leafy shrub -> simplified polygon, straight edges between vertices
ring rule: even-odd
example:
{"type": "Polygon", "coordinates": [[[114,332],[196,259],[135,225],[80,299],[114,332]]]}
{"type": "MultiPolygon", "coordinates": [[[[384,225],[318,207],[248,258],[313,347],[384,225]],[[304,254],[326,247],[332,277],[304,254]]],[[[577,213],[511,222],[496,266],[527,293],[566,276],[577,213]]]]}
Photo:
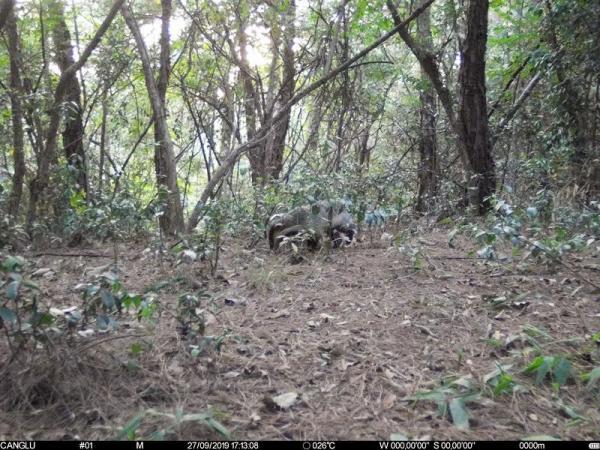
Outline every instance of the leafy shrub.
{"type": "Polygon", "coordinates": [[[105,198],[97,200],[95,204],[87,204],[83,192],[78,190],[72,192],[68,200],[70,206],[65,215],[65,232],[72,235],[79,234],[88,238],[122,240],[130,239],[147,233],[152,221],[151,208],[146,208],[137,200],[126,192],[118,193],[114,199],[105,198]]]}
{"type": "Polygon", "coordinates": [[[71,319],[76,322],[82,319],[82,325],[86,325],[91,319],[95,320],[95,325],[97,329],[102,330],[113,329],[117,328],[118,323],[115,318],[115,313],[120,314],[125,306],[126,311],[134,307],[136,315],[139,320],[152,318],[157,308],[157,304],[154,298],[151,294],[142,295],[136,294],[132,294],[126,291],[115,273],[110,271],[100,274],[95,282],[78,285],[76,288],[83,291],[83,317],[77,315],[71,319]]]}
{"type": "Polygon", "coordinates": [[[1,264],[0,269],[0,329],[6,330],[4,335],[13,354],[20,349],[33,342],[47,342],[46,332],[48,328],[54,321],[53,317],[46,311],[40,309],[38,300],[39,292],[39,287],[23,274],[26,263],[24,258],[16,256],[4,256],[0,255],[1,264]]]}
{"type": "MultiPolygon", "coordinates": [[[[600,217],[599,212],[588,210],[583,214],[579,214],[583,219],[569,222],[564,220],[559,223],[550,224],[545,222],[536,206],[520,207],[514,207],[505,200],[494,199],[494,211],[488,216],[485,228],[475,224],[470,224],[462,227],[470,232],[482,246],[477,253],[479,257],[492,260],[503,258],[498,252],[498,246],[501,242],[508,243],[511,249],[511,256],[516,257],[521,255],[524,259],[532,257],[549,264],[554,264],[561,260],[563,256],[571,252],[582,250],[596,242],[600,217]]],[[[450,234],[448,243],[452,246],[452,238],[462,229],[455,229],[450,234]]]]}
{"type": "Polygon", "coordinates": [[[3,334],[14,356],[31,343],[31,349],[37,348],[35,344],[50,345],[53,341],[52,337],[71,334],[75,329],[80,328],[85,336],[88,322],[93,320],[98,330],[115,329],[117,325],[116,315],[124,309],[133,308],[137,318],[151,320],[158,305],[151,293],[143,296],[128,293],[113,272],[102,273],[94,283],[87,283],[74,287],[83,291],[83,304],[80,312],[74,307],[61,310],[46,307],[39,302],[40,288],[25,275],[27,264],[26,260],[18,256],[0,256],[0,330],[6,330],[3,334]]]}

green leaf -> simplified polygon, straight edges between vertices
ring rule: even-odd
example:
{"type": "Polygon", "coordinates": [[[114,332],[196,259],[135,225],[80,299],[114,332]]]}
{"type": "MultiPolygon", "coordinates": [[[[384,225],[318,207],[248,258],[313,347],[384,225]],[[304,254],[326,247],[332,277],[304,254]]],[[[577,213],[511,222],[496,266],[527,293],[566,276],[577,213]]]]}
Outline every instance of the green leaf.
{"type": "Polygon", "coordinates": [[[590,390],[597,384],[600,379],[600,367],[596,367],[591,371],[590,372],[585,374],[585,380],[587,380],[587,382],[586,389],[590,390]]]}
{"type": "Polygon", "coordinates": [[[3,262],[2,267],[3,271],[7,272],[11,272],[15,271],[15,269],[24,265],[25,263],[25,259],[19,256],[14,257],[10,256],[3,262]]]}
{"type": "Polygon", "coordinates": [[[16,323],[17,319],[16,315],[12,310],[5,307],[0,307],[0,318],[1,318],[5,321],[11,323],[16,323]]]}
{"type": "Polygon", "coordinates": [[[211,413],[193,413],[184,415],[179,419],[183,422],[187,422],[191,421],[196,422],[202,422],[204,423],[225,437],[229,437],[230,433],[228,429],[222,424],[218,421],[212,417],[211,413]]]}
{"type": "Polygon", "coordinates": [[[513,376],[506,373],[503,373],[499,378],[496,386],[493,391],[494,395],[497,396],[503,393],[509,393],[512,391],[514,383],[513,380],[513,376]]]}
{"type": "Polygon", "coordinates": [[[532,436],[528,436],[521,439],[523,441],[559,441],[562,439],[547,435],[530,435],[532,436]]]}
{"type": "Polygon", "coordinates": [[[584,416],[580,415],[574,408],[568,405],[560,403],[562,404],[558,405],[560,406],[561,411],[563,411],[565,415],[572,419],[581,421],[583,420],[587,420],[584,416]]]}
{"type": "Polygon", "coordinates": [[[10,300],[16,301],[19,292],[20,286],[21,285],[20,281],[15,280],[8,284],[7,291],[7,295],[10,300]]]}
{"type": "Polygon", "coordinates": [[[526,210],[527,215],[531,218],[534,218],[538,216],[538,212],[537,208],[533,207],[528,207],[526,210]]]}
{"type": "Polygon", "coordinates": [[[445,402],[445,394],[437,390],[432,390],[430,391],[424,391],[418,392],[412,397],[407,398],[410,400],[432,400],[436,402],[445,402]]]}
{"type": "Polygon", "coordinates": [[[458,429],[462,429],[464,430],[469,429],[469,419],[468,412],[465,405],[464,399],[460,398],[453,398],[449,403],[449,408],[451,416],[454,424],[458,429]]]}
{"type": "Polygon", "coordinates": [[[35,311],[30,317],[28,321],[31,325],[35,327],[40,326],[47,326],[52,324],[55,320],[53,316],[47,313],[43,313],[35,311]]]}
{"type": "Polygon", "coordinates": [[[542,362],[542,363],[538,368],[536,371],[536,375],[535,382],[536,384],[540,384],[545,378],[548,373],[550,372],[551,368],[551,358],[543,357],[542,362]]]}
{"type": "Polygon", "coordinates": [[[96,327],[101,330],[107,330],[110,324],[110,320],[108,316],[106,315],[98,315],[96,319],[96,327]]]}
{"type": "Polygon", "coordinates": [[[137,308],[139,307],[142,301],[142,299],[141,295],[132,295],[128,293],[126,293],[121,300],[123,305],[127,308],[133,306],[137,308]]]}
{"type": "Polygon", "coordinates": [[[225,437],[229,437],[230,436],[230,432],[229,431],[225,426],[215,419],[211,417],[210,417],[206,419],[206,424],[215,430],[220,434],[225,437]]]}
{"type": "Polygon", "coordinates": [[[131,345],[131,349],[130,350],[131,354],[135,356],[140,354],[141,353],[143,349],[141,344],[136,342],[131,345]]]}
{"type": "Polygon", "coordinates": [[[142,421],[143,413],[140,413],[130,420],[117,435],[114,440],[123,440],[125,437],[129,440],[136,440],[136,432],[140,425],[142,421]]]}
{"type": "Polygon", "coordinates": [[[536,374],[535,382],[538,384],[542,382],[550,371],[553,364],[553,358],[549,357],[539,356],[534,359],[525,370],[525,372],[530,373],[535,372],[536,374]]]}
{"type": "Polygon", "coordinates": [[[78,311],[71,311],[65,315],[67,322],[71,324],[75,324],[81,320],[82,316],[80,312],[78,311]]]}
{"type": "Polygon", "coordinates": [[[556,382],[560,386],[564,385],[571,374],[571,363],[567,359],[563,358],[559,358],[559,360],[555,364],[553,371],[554,378],[556,382]]]}
{"type": "Polygon", "coordinates": [[[101,289],[100,291],[100,295],[103,303],[109,310],[113,308],[115,305],[115,299],[112,293],[105,289],[101,289]]]}
{"type": "Polygon", "coordinates": [[[38,284],[30,280],[26,279],[22,281],[22,284],[26,287],[32,290],[39,291],[40,291],[38,284]]]}

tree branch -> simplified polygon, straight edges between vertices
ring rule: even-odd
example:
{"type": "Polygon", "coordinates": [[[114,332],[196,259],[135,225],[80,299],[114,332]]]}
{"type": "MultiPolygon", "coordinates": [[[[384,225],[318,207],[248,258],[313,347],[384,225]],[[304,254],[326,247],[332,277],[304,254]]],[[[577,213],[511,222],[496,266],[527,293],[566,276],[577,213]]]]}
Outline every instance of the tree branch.
{"type": "Polygon", "coordinates": [[[538,83],[541,80],[542,76],[539,71],[529,82],[517,100],[496,128],[494,133],[492,137],[491,136],[492,145],[496,142],[499,136],[504,130],[507,126],[510,121],[514,117],[525,101],[531,94],[538,83]]]}

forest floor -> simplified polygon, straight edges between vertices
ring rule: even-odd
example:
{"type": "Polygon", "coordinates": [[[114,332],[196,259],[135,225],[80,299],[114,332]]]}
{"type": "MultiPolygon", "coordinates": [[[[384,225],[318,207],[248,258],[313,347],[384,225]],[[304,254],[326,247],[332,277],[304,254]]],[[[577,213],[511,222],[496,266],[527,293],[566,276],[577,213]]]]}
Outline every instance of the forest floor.
{"type": "MultiPolygon", "coordinates": [[[[598,439],[600,427],[599,390],[589,390],[578,375],[599,366],[591,335],[600,331],[600,292],[581,279],[600,282],[600,261],[589,254],[569,258],[567,266],[492,264],[470,257],[474,242],[458,237],[454,249],[447,246],[447,230],[435,230],[424,235],[405,236],[402,248],[419,250],[419,263],[396,247],[385,248],[376,234],[354,247],[314,254],[301,264],[291,264],[286,256],[269,253],[263,241],[248,251],[242,242],[225,242],[217,277],[209,277],[206,262],[175,264],[175,257],[156,258],[141,245],[120,245],[119,276],[128,291],[141,292],[154,285],[162,309],[155,328],[133,319],[121,319],[119,330],[98,338],[79,338],[65,354],[78,364],[64,363],[60,358],[38,363],[37,369],[13,370],[11,383],[14,409],[0,411],[0,439],[108,439],[130,437],[147,437],[162,429],[170,439],[213,439],[222,437],[192,414],[208,411],[229,430],[232,439],[386,439],[404,436],[411,439],[515,439],[542,435],[565,439],[598,439]],[[189,347],[207,341],[182,335],[175,320],[178,296],[199,289],[211,295],[205,299],[206,336],[214,336],[212,344],[193,357],[189,347]],[[537,356],[567,356],[577,374],[558,389],[547,379],[539,383],[523,370],[537,356]],[[503,364],[514,377],[514,391],[495,396],[485,377],[503,364]],[[41,390],[69,393],[62,398],[48,394],[43,400],[41,390]],[[464,410],[451,399],[466,394],[464,410]],[[456,419],[438,412],[449,404],[456,419]],[[29,396],[28,402],[17,402],[19,391],[29,396]],[[461,414],[466,410],[469,417],[468,429],[461,414]]],[[[81,305],[81,296],[73,287],[108,269],[112,255],[110,248],[51,250],[55,255],[26,255],[33,264],[30,270],[51,269],[37,280],[46,300],[58,309],[81,305]],[[107,258],[76,255],[104,252],[107,258]]]]}

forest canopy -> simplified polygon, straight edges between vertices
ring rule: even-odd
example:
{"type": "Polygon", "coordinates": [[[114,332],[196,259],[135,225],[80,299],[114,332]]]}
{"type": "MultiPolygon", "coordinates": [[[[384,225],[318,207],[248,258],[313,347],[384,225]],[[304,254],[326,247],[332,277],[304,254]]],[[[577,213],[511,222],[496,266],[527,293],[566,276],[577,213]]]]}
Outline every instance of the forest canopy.
{"type": "Polygon", "coordinates": [[[380,206],[397,212],[405,206],[419,214],[446,215],[469,204],[478,215],[487,212],[498,194],[550,209],[557,194],[569,191],[580,206],[598,198],[598,64],[599,8],[591,1],[396,2],[392,1],[248,1],[52,2],[2,1],[1,21],[4,43],[1,65],[3,118],[0,207],[3,212],[3,228],[17,225],[30,240],[50,233],[67,240],[108,233],[111,221],[130,221],[137,227],[153,227],[157,220],[166,235],[191,232],[212,205],[227,204],[228,216],[244,216],[258,227],[280,204],[295,205],[313,197],[348,199],[359,219],[380,206]]]}

